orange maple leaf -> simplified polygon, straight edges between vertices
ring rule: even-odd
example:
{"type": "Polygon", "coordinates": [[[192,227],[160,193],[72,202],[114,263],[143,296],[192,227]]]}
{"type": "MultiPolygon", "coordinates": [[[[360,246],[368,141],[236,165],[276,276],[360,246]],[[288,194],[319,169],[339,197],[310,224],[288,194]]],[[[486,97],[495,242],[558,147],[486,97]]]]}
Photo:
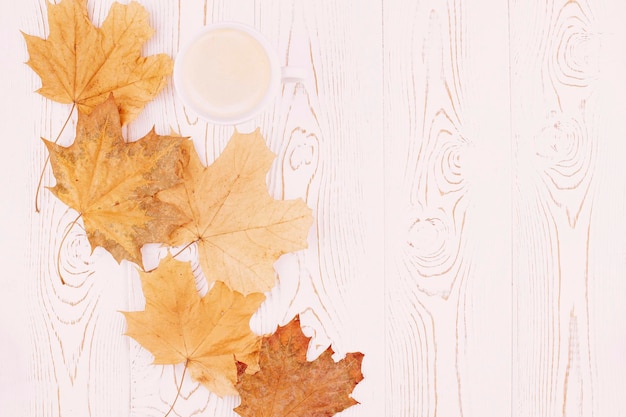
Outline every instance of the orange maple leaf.
{"type": "Polygon", "coordinates": [[[203,299],[198,295],[190,263],[175,260],[168,255],[154,272],[146,273],[140,272],[146,303],[145,310],[140,312],[124,312],[128,325],[127,335],[133,338],[154,355],[154,364],[172,364],[185,363],[192,377],[220,396],[238,394],[234,388],[238,371],[237,362],[241,362],[248,366],[247,372],[258,371],[258,351],[261,339],[249,329],[250,318],[265,298],[263,294],[256,293],[244,296],[227,288],[223,283],[217,282],[203,299]]]}
{"type": "Polygon", "coordinates": [[[267,147],[258,129],[250,134],[234,133],[224,151],[210,167],[204,167],[190,145],[191,160],[183,172],[184,183],[159,193],[158,198],[179,208],[191,221],[172,233],[168,242],[174,246],[197,243],[201,267],[209,281],[221,280],[231,288],[244,294],[268,291],[275,283],[274,263],[282,254],[306,248],[308,231],[312,223],[311,211],[303,200],[275,200],[268,194],[266,182],[266,175],[275,156],[267,147]]]}
{"type": "Polygon", "coordinates": [[[173,67],[172,59],[164,54],[141,57],[141,46],[154,34],[148,22],[149,15],[143,7],[135,2],[125,5],[114,2],[101,28],[96,28],[89,19],[86,0],[64,0],[57,4],[48,3],[48,18],[50,33],[47,39],[24,34],[30,58],[27,64],[42,78],[42,86],[37,92],[50,99],[62,103],[75,103],[80,111],[88,114],[99,104],[105,101],[110,93],[114,93],[120,112],[122,124],[126,124],[137,116],[143,108],[165,85],[173,67]]]}
{"type": "Polygon", "coordinates": [[[348,353],[345,358],[336,363],[332,358],[333,351],[330,347],[311,363],[306,360],[306,353],[310,338],[306,337],[301,331],[299,318],[297,317],[283,327],[279,327],[273,335],[263,338],[259,359],[260,371],[252,375],[244,374],[240,377],[236,387],[242,399],[241,404],[233,410],[243,417],[329,417],[359,402],[348,396],[363,378],[361,371],[362,353],[348,353]]]}
{"type": "Polygon", "coordinates": [[[181,145],[188,140],[180,137],[158,136],[153,130],[137,142],[125,143],[122,134],[119,116],[114,100],[111,96],[107,101],[96,107],[89,116],[79,111],[75,142],[67,148],[44,140],[49,151],[54,175],[57,183],[51,190],[59,199],[79,213],[82,218],[91,247],[101,246],[108,250],[118,262],[125,258],[142,266],[141,248],[144,244],[164,242],[169,234],[176,228],[187,221],[186,217],[174,207],[157,199],[154,195],[159,191],[175,185],[182,180],[178,174],[186,158],[181,145]]]}

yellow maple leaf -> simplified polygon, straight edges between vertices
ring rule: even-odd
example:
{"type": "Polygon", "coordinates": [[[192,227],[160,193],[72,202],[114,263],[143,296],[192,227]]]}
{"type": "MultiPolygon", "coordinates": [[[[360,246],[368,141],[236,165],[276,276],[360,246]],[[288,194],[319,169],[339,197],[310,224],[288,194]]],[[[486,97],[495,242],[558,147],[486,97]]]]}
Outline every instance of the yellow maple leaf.
{"type": "Polygon", "coordinates": [[[151,36],[153,32],[148,22],[149,15],[143,7],[135,2],[125,5],[114,2],[101,28],[96,28],[89,19],[86,0],[64,0],[57,4],[48,3],[49,38],[45,39],[24,34],[29,54],[28,65],[42,78],[42,86],[37,92],[50,99],[62,103],[75,103],[80,111],[88,114],[99,104],[105,101],[113,92],[120,111],[122,124],[126,124],[137,116],[143,108],[165,85],[173,67],[171,58],[164,54],[141,57],[141,47],[151,36]]]}
{"type": "Polygon", "coordinates": [[[250,134],[234,133],[225,149],[212,165],[207,168],[203,166],[191,145],[190,162],[183,172],[183,183],[158,193],[157,198],[176,206],[192,220],[172,233],[168,242],[174,246],[197,243],[201,267],[209,281],[223,281],[234,290],[245,294],[268,291],[275,283],[274,263],[282,254],[306,248],[308,231],[312,223],[311,211],[303,200],[275,200],[267,192],[266,175],[275,156],[267,147],[258,129],[250,134]]]}
{"type": "Polygon", "coordinates": [[[233,385],[238,381],[238,361],[248,366],[246,372],[257,372],[260,340],[250,329],[249,322],[252,315],[258,308],[265,298],[263,294],[257,293],[246,296],[230,290],[222,283],[216,282],[206,296],[201,298],[197,291],[190,263],[178,261],[169,256],[162,261],[157,269],[148,273],[141,273],[142,286],[146,301],[145,311],[124,313],[128,326],[126,334],[134,339],[154,355],[154,364],[172,364],[185,363],[193,379],[202,383],[211,391],[221,396],[238,394],[233,385]]]}
{"type": "Polygon", "coordinates": [[[160,201],[154,196],[157,192],[181,182],[180,171],[187,157],[181,146],[187,139],[180,137],[158,136],[153,130],[136,142],[127,143],[123,140],[118,110],[112,97],[97,107],[89,116],[79,111],[75,142],[67,148],[44,140],[50,154],[52,167],[57,183],[51,190],[58,198],[78,212],[82,218],[92,249],[99,245],[108,250],[118,262],[127,259],[141,265],[141,248],[145,243],[163,243],[169,234],[188,219],[172,205],[160,201]]]}

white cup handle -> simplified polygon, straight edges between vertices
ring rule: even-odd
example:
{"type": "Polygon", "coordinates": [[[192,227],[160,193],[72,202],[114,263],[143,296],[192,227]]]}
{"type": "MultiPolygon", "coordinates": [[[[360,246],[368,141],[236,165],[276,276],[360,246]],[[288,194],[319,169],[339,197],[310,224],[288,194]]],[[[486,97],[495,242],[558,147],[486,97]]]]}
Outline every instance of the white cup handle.
{"type": "Polygon", "coordinates": [[[296,67],[281,67],[281,79],[282,83],[295,83],[304,81],[306,78],[306,72],[304,68],[296,67]]]}

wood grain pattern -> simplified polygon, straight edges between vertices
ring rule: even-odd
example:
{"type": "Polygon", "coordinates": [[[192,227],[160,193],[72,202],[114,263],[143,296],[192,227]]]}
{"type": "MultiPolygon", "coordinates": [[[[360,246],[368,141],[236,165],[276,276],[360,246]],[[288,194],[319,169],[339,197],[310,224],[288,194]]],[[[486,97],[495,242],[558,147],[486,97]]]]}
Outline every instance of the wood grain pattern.
{"type": "Polygon", "coordinates": [[[505,7],[491,8],[488,18],[476,11],[485,10],[487,3],[476,4],[474,10],[463,2],[452,0],[445,2],[386,1],[384,11],[385,84],[384,101],[387,259],[386,272],[386,341],[388,362],[386,416],[423,416],[506,415],[509,405],[509,355],[508,320],[510,316],[509,293],[508,189],[507,166],[509,152],[506,137],[508,133],[508,94],[506,24],[493,23],[507,18],[505,7]],[[489,406],[481,402],[487,394],[493,399],[489,406]],[[489,55],[481,51],[487,43],[492,48],[489,55]],[[481,28],[489,24],[489,32],[481,28]]]}
{"type": "Polygon", "coordinates": [[[557,416],[593,416],[594,398],[593,375],[596,371],[590,330],[589,267],[591,220],[597,198],[598,148],[600,144],[597,82],[600,45],[595,5],[586,1],[513,2],[510,13],[526,16],[532,24],[522,26],[517,23],[511,25],[513,139],[515,151],[515,178],[517,189],[514,197],[516,209],[514,280],[514,335],[515,415],[557,416]]]}
{"type": "Polygon", "coordinates": [[[598,337],[605,325],[596,319],[605,307],[606,287],[611,287],[616,277],[598,272],[617,261],[606,254],[607,244],[593,237],[600,233],[609,239],[603,212],[609,208],[617,190],[623,190],[623,179],[605,170],[612,151],[623,150],[610,132],[616,127],[605,115],[605,98],[613,94],[601,85],[614,82],[604,71],[610,67],[601,66],[602,50],[609,45],[615,26],[605,25],[604,18],[623,9],[613,2],[598,3],[582,1],[511,2],[511,15],[527,18],[531,25],[520,25],[517,20],[511,22],[512,104],[516,191],[514,196],[516,220],[514,250],[517,260],[514,264],[514,346],[514,415],[569,416],[621,415],[624,405],[608,400],[603,390],[614,384],[623,387],[612,374],[598,368],[606,360],[602,353],[606,347],[598,337]]]}

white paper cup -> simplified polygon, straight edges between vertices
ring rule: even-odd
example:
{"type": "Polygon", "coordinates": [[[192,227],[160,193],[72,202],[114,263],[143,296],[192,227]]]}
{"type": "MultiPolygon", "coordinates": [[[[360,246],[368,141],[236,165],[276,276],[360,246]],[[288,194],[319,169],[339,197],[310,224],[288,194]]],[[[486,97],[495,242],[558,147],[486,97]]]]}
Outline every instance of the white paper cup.
{"type": "Polygon", "coordinates": [[[174,88],[186,107],[190,108],[202,118],[215,124],[234,125],[251,119],[268,106],[278,93],[282,83],[300,81],[304,79],[304,72],[301,68],[281,67],[276,53],[267,40],[259,31],[244,24],[232,22],[223,22],[208,25],[181,48],[175,59],[173,76],[174,88]]]}

